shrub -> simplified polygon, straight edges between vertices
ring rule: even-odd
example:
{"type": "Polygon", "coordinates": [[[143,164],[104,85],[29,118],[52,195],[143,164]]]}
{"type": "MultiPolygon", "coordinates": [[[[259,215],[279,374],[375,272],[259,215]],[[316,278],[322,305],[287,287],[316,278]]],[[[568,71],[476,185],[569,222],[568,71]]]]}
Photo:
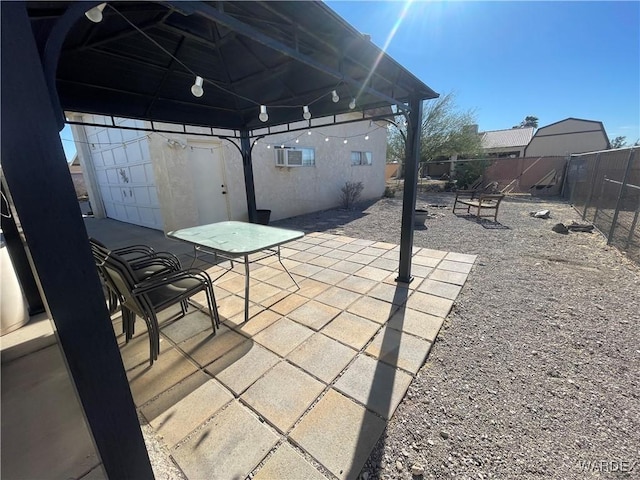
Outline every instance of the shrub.
{"type": "Polygon", "coordinates": [[[484,171],[490,163],[490,161],[485,159],[480,159],[475,161],[459,162],[456,165],[455,170],[456,186],[460,189],[465,189],[483,175],[484,171]]]}
{"type": "Polygon", "coordinates": [[[362,182],[346,182],[344,187],[341,188],[342,195],[341,196],[342,204],[345,209],[350,209],[354,203],[358,200],[361,194],[364,187],[362,182]]]}
{"type": "Polygon", "coordinates": [[[383,196],[385,198],[391,198],[395,197],[395,188],[387,186],[386,185],[385,190],[383,196]]]}

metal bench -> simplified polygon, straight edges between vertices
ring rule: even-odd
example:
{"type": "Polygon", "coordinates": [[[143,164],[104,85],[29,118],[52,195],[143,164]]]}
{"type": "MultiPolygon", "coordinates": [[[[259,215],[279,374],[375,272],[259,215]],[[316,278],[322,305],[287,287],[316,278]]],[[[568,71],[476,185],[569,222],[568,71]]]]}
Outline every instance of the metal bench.
{"type": "Polygon", "coordinates": [[[497,217],[499,206],[505,194],[484,193],[476,190],[463,190],[457,192],[453,208],[453,213],[456,214],[456,208],[466,208],[466,214],[474,215],[479,218],[488,217],[493,217],[494,222],[497,222],[497,217]],[[482,212],[488,210],[488,214],[482,212]],[[475,212],[470,211],[473,208],[475,212]]]}

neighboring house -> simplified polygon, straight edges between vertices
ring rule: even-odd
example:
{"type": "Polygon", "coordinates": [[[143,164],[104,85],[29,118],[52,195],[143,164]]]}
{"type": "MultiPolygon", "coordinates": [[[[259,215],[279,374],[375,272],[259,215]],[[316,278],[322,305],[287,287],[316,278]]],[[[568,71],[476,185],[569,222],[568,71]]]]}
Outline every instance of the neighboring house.
{"type": "Polygon", "coordinates": [[[529,157],[552,156],[565,156],[573,154],[610,149],[610,143],[602,122],[573,118],[568,118],[561,121],[539,128],[525,149],[525,156],[529,157]]]}
{"type": "Polygon", "coordinates": [[[78,198],[83,198],[87,197],[87,190],[84,177],[77,153],[73,156],[73,160],[69,164],[69,168],[72,179],[74,186],[75,191],[78,198]]]}
{"type": "Polygon", "coordinates": [[[517,128],[480,132],[481,144],[484,152],[487,157],[494,158],[501,158],[505,157],[512,158],[523,157],[525,149],[533,137],[534,131],[534,127],[526,127],[524,128],[517,128]]]}
{"type": "MultiPolygon", "coordinates": [[[[190,135],[182,133],[160,133],[74,124],[72,128],[94,214],[165,231],[226,220],[248,220],[243,170],[240,152],[229,142],[215,137],[190,135]]],[[[252,153],[257,208],[272,210],[271,219],[275,220],[335,207],[341,205],[341,189],[347,181],[363,182],[362,200],[382,197],[385,185],[386,127],[367,121],[335,126],[329,125],[307,130],[274,134],[259,140],[254,146],[252,153]]],[[[71,114],[76,122],[109,124],[102,116],[71,114]]],[[[118,127],[148,128],[145,122],[129,119],[119,119],[118,127]]],[[[159,129],[181,129],[180,125],[154,125],[159,129]]],[[[199,131],[197,126],[188,131],[199,131]]]]}

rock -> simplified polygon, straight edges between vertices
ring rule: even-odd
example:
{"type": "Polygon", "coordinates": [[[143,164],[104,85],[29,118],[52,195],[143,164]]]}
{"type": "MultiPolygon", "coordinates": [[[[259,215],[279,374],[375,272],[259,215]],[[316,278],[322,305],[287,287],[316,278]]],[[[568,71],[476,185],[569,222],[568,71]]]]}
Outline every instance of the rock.
{"type": "Polygon", "coordinates": [[[368,480],[369,476],[369,472],[365,471],[366,472],[363,472],[361,476],[362,480],[368,480]]]}
{"type": "Polygon", "coordinates": [[[424,473],[424,469],[421,465],[413,464],[411,468],[411,472],[413,476],[422,476],[424,473]]]}
{"type": "Polygon", "coordinates": [[[398,471],[402,471],[404,467],[403,463],[399,460],[397,460],[396,463],[396,468],[398,471]]]}
{"type": "Polygon", "coordinates": [[[441,431],[440,434],[441,437],[446,440],[449,438],[449,433],[445,431],[441,431]]]}
{"type": "Polygon", "coordinates": [[[539,210],[541,211],[534,212],[530,212],[529,215],[535,218],[541,218],[546,219],[550,218],[550,210],[539,210]]]}
{"type": "Polygon", "coordinates": [[[561,223],[557,223],[559,224],[555,224],[552,228],[552,231],[562,234],[567,234],[570,232],[569,231],[565,225],[561,223]]]}

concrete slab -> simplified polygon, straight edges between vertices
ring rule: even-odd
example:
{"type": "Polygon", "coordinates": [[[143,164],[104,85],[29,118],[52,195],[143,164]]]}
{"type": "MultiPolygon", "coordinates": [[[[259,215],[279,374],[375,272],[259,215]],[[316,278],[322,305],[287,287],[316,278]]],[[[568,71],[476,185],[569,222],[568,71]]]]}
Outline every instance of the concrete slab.
{"type": "Polygon", "coordinates": [[[239,314],[226,322],[227,326],[234,328],[234,330],[248,337],[252,337],[257,333],[271,325],[283,317],[281,315],[269,310],[262,310],[254,314],[253,314],[251,307],[250,310],[249,320],[244,323],[244,313],[239,314]]]}
{"type": "Polygon", "coordinates": [[[1,478],[8,479],[79,478],[99,464],[100,460],[96,452],[79,403],[57,344],[13,361],[2,364],[1,373],[2,449],[1,478]]]}
{"type": "Polygon", "coordinates": [[[295,294],[288,294],[286,297],[272,305],[271,305],[270,309],[282,315],[286,315],[299,307],[308,301],[308,298],[302,296],[294,293],[295,294]]]}
{"type": "Polygon", "coordinates": [[[334,270],[349,274],[352,274],[361,269],[363,265],[362,263],[358,263],[351,261],[346,260],[342,260],[333,265],[330,269],[334,270]]]}
{"type": "Polygon", "coordinates": [[[345,279],[349,276],[347,273],[341,272],[328,268],[319,272],[312,277],[314,280],[325,283],[331,285],[336,285],[345,279]]]}
{"type": "Polygon", "coordinates": [[[173,348],[161,353],[151,368],[147,362],[127,372],[127,375],[135,404],[139,407],[184,379],[196,372],[197,368],[187,357],[175,348],[173,348]]]}
{"type": "Polygon", "coordinates": [[[457,262],[474,263],[477,258],[477,255],[464,254],[460,253],[450,252],[445,257],[446,260],[456,261],[457,262]]]}
{"type": "Polygon", "coordinates": [[[442,282],[428,278],[423,281],[418,287],[417,290],[421,292],[453,300],[455,300],[460,292],[462,287],[454,284],[442,282]]]}
{"type": "Polygon", "coordinates": [[[314,333],[312,330],[286,318],[282,318],[254,336],[254,340],[270,350],[283,357],[287,355],[314,333]]]}
{"type": "Polygon", "coordinates": [[[289,271],[293,274],[299,275],[305,277],[310,277],[317,273],[323,269],[323,267],[305,263],[297,266],[289,271]]]}
{"type": "Polygon", "coordinates": [[[325,480],[326,477],[307,461],[288,444],[284,443],[278,447],[274,453],[269,457],[265,463],[252,478],[254,480],[325,480]]]}
{"type": "Polygon", "coordinates": [[[462,273],[469,273],[474,263],[466,263],[458,261],[453,261],[445,259],[438,265],[439,269],[462,273]]]}
{"type": "Polygon", "coordinates": [[[212,320],[208,313],[193,309],[193,307],[189,309],[189,313],[184,317],[175,321],[169,325],[161,328],[161,333],[173,342],[177,344],[182,342],[204,331],[208,331],[213,334],[212,320]]]}
{"type": "Polygon", "coordinates": [[[340,479],[356,479],[361,469],[385,427],[384,421],[358,404],[332,389],[330,389],[309,412],[293,430],[290,437],[296,444],[309,453],[340,479]]]}
{"type": "Polygon", "coordinates": [[[346,367],[356,354],[357,351],[342,344],[320,333],[316,333],[287,356],[287,359],[293,363],[327,384],[334,380],[337,375],[346,367]]]}
{"type": "Polygon", "coordinates": [[[373,356],[394,367],[400,368],[415,375],[422,366],[431,347],[432,343],[428,341],[398,330],[384,326],[364,352],[373,356]]]}
{"type": "Polygon", "coordinates": [[[242,395],[241,399],[249,405],[265,419],[283,433],[287,432],[321,393],[326,386],[305,372],[282,360],[255,383],[242,395]]]}
{"type": "Polygon", "coordinates": [[[370,266],[378,268],[389,271],[396,271],[398,267],[398,262],[390,259],[382,258],[377,258],[375,261],[371,262],[370,266]]]}
{"type": "Polygon", "coordinates": [[[237,401],[233,401],[229,406],[220,412],[202,428],[172,450],[172,454],[181,469],[189,479],[243,479],[254,469],[277,442],[278,438],[272,430],[258,420],[257,416],[241,405],[237,401]]]}
{"type": "Polygon", "coordinates": [[[359,298],[362,296],[355,292],[336,287],[331,287],[317,296],[316,295],[316,300],[323,303],[337,308],[341,310],[345,309],[359,298]]]}
{"type": "Polygon", "coordinates": [[[448,253],[448,252],[444,251],[436,250],[425,248],[420,248],[416,254],[418,256],[423,256],[430,257],[438,259],[442,259],[446,257],[448,253]]]}
{"type": "Polygon", "coordinates": [[[337,285],[338,287],[353,291],[361,294],[365,294],[378,284],[376,282],[367,278],[359,277],[354,275],[348,277],[337,285]]]}
{"type": "Polygon", "coordinates": [[[360,298],[350,306],[348,307],[347,311],[372,321],[382,324],[386,322],[397,308],[397,306],[387,302],[366,296],[360,298]]]}
{"type": "Polygon", "coordinates": [[[210,380],[212,378],[202,371],[198,371],[186,378],[167,390],[163,392],[157,397],[140,408],[139,411],[147,422],[148,424],[155,419],[210,380]]]}
{"type": "Polygon", "coordinates": [[[365,405],[370,409],[385,418],[390,418],[405,394],[412,380],[412,376],[405,372],[396,369],[387,364],[365,355],[360,354],[334,385],[336,389],[365,405]]]}
{"type": "Polygon", "coordinates": [[[384,269],[378,268],[374,266],[368,265],[357,271],[355,275],[373,280],[377,282],[381,282],[390,275],[389,271],[384,269]]]}
{"type": "Polygon", "coordinates": [[[363,348],[371,339],[381,326],[379,324],[347,312],[343,312],[321,330],[322,333],[343,343],[357,350],[363,348]]]}
{"type": "Polygon", "coordinates": [[[226,404],[235,398],[215,380],[210,380],[187,396],[150,422],[150,424],[163,439],[164,443],[169,447],[173,447],[206,420],[213,415],[226,404]]]}
{"type": "Polygon", "coordinates": [[[407,299],[406,307],[443,318],[447,316],[453,304],[453,301],[448,299],[416,291],[407,299]]]}
{"type": "Polygon", "coordinates": [[[430,279],[462,286],[466,282],[467,274],[460,273],[443,270],[436,268],[429,276],[430,279]]]}
{"type": "Polygon", "coordinates": [[[386,326],[394,329],[403,331],[427,340],[433,343],[445,319],[407,308],[401,308],[394,314],[386,326]]]}
{"type": "MultiPolygon", "coordinates": [[[[333,265],[339,261],[339,259],[328,257],[323,256],[319,256],[307,262],[310,264],[319,266],[325,268],[329,267],[333,265]]],[[[319,248],[325,248],[323,247],[316,247],[319,248]]]]}
{"type": "Polygon", "coordinates": [[[279,362],[280,358],[275,354],[252,341],[248,340],[232,350],[215,362],[209,365],[205,370],[212,375],[233,392],[237,397],[271,368],[279,362]]]}
{"type": "Polygon", "coordinates": [[[315,298],[315,296],[329,288],[328,284],[309,278],[310,279],[305,279],[299,282],[300,289],[296,293],[300,295],[304,296],[308,298],[315,298]]]}
{"type": "Polygon", "coordinates": [[[412,267],[417,265],[422,266],[434,268],[441,262],[441,258],[435,258],[427,256],[416,255],[412,257],[412,267]]]}
{"type": "Polygon", "coordinates": [[[377,283],[375,287],[368,293],[368,296],[391,303],[398,305],[404,304],[411,293],[409,289],[401,284],[394,282],[396,284],[377,283]]]}
{"type": "Polygon", "coordinates": [[[193,337],[178,346],[185,354],[189,356],[201,367],[205,367],[225,354],[246,340],[245,337],[231,330],[223,325],[219,328],[215,336],[210,332],[204,332],[193,337]]]}
{"type": "Polygon", "coordinates": [[[237,314],[244,311],[244,298],[236,295],[231,295],[218,301],[218,311],[220,316],[220,320],[223,321],[226,319],[231,318],[237,314]]]}
{"type": "Polygon", "coordinates": [[[298,322],[315,330],[319,330],[323,327],[340,313],[340,310],[334,307],[312,300],[288,314],[288,318],[298,322]]]}

